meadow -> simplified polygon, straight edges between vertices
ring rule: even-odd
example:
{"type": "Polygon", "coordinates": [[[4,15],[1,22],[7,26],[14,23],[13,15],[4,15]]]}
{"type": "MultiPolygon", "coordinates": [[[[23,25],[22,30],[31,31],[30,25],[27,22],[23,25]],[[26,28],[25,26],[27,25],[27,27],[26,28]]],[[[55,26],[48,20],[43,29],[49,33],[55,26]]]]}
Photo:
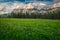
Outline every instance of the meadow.
{"type": "Polygon", "coordinates": [[[0,18],[0,40],[60,40],[60,20],[56,20],[46,19],[26,19],[12,18],[0,18]]]}

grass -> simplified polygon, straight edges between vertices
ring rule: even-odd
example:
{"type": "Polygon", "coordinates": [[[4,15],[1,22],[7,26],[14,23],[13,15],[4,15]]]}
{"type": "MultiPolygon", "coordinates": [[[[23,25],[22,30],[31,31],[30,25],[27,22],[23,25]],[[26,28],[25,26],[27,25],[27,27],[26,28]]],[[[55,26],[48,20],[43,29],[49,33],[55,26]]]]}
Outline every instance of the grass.
{"type": "Polygon", "coordinates": [[[0,40],[60,40],[60,20],[55,20],[41,19],[24,19],[10,18],[0,18],[0,40]]]}

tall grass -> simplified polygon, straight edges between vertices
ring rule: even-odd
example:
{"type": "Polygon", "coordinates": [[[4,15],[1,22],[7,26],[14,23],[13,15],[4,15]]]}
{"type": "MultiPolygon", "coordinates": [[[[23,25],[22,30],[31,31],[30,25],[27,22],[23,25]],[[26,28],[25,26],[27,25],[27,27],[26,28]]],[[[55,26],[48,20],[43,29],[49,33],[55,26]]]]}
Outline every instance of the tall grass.
{"type": "Polygon", "coordinates": [[[60,40],[60,20],[55,20],[41,19],[22,19],[8,18],[0,18],[0,40],[60,40]]]}

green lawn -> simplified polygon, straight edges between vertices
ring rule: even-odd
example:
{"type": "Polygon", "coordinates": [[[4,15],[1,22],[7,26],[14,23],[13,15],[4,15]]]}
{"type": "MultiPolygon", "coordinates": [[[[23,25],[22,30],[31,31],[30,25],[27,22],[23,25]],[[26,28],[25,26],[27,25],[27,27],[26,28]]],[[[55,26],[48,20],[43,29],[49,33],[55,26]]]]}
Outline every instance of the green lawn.
{"type": "Polygon", "coordinates": [[[24,19],[10,18],[0,18],[0,40],[60,40],[60,20],[55,20],[41,19],[24,19]]]}

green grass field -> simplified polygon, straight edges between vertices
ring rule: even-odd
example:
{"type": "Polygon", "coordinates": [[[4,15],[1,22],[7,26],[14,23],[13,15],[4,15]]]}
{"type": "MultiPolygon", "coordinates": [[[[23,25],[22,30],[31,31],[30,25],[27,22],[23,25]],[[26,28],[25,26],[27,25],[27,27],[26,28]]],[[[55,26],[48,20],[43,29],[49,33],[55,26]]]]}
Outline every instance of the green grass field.
{"type": "Polygon", "coordinates": [[[60,20],[55,20],[41,19],[24,19],[10,18],[0,18],[0,40],[60,40],[60,20]]]}

